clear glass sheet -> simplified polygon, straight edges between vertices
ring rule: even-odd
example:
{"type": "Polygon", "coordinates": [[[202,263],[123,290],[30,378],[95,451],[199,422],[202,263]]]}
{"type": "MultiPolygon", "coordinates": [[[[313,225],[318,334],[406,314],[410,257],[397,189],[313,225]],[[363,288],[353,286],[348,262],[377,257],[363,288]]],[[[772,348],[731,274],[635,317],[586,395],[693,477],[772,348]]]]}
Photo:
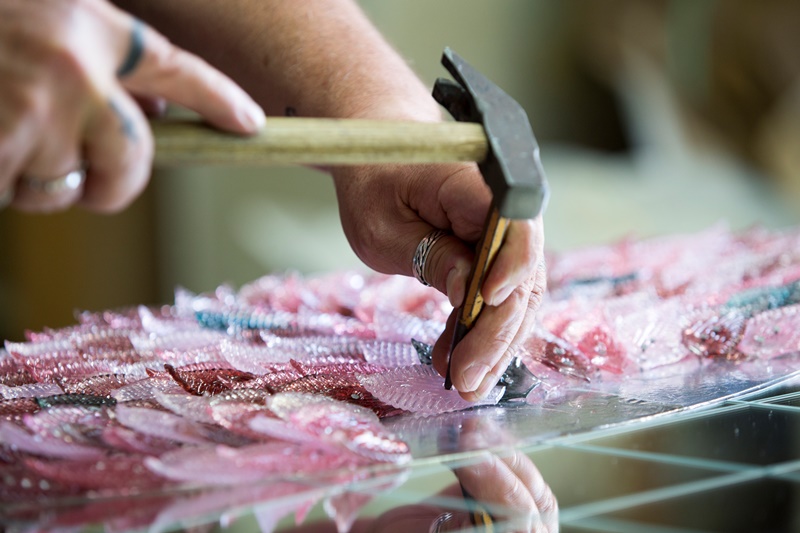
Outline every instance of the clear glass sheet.
{"type": "MultiPolygon", "coordinates": [[[[333,471],[297,479],[265,479],[262,483],[235,487],[193,487],[161,493],[122,497],[36,502],[5,506],[0,512],[7,531],[26,531],[40,527],[74,531],[94,524],[110,531],[129,530],[171,531],[202,526],[236,530],[238,524],[259,524],[266,529],[271,518],[292,515],[278,524],[278,530],[295,530],[294,513],[314,505],[307,522],[319,527],[335,527],[323,510],[323,500],[350,500],[360,521],[380,520],[386,513],[421,513],[417,525],[428,527],[439,516],[451,511],[464,520],[471,502],[460,497],[442,497],[437,491],[456,482],[452,469],[479,466],[486,458],[485,449],[501,454],[511,449],[523,449],[539,469],[561,504],[561,521],[565,531],[612,531],[617,527],[640,531],[665,525],[642,523],[638,508],[690,494],[729,489],[741,485],[762,490],[749,482],[764,476],[781,480],[769,488],[784,487],[799,482],[796,447],[785,436],[799,433],[800,409],[792,406],[797,394],[779,395],[797,383],[797,358],[792,357],[761,364],[712,362],[688,370],[684,367],[649,378],[595,383],[538,404],[520,403],[499,407],[485,407],[433,417],[404,416],[387,419],[385,424],[411,444],[414,460],[403,468],[375,467],[340,477],[333,471]]],[[[520,509],[493,507],[497,531],[511,531],[520,509]]],[[[676,531],[692,530],[691,525],[675,523],[676,531]]]]}

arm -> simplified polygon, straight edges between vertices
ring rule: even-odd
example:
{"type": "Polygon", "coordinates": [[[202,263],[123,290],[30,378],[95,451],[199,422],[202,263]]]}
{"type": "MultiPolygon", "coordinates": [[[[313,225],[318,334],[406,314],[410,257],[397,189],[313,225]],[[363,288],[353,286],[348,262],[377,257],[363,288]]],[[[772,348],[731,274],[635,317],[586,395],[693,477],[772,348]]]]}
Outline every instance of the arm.
{"type": "MultiPolygon", "coordinates": [[[[179,45],[196,52],[239,82],[271,114],[285,114],[289,109],[304,116],[438,121],[442,117],[438,106],[418,78],[375,29],[353,1],[347,0],[173,0],[165,3],[152,0],[120,0],[120,4],[164,32],[179,45]]],[[[430,254],[425,277],[456,306],[460,305],[473,256],[472,245],[478,239],[492,196],[474,164],[442,165],[343,167],[332,170],[343,227],[354,252],[369,266],[384,273],[411,275],[413,254],[422,238],[437,227],[453,234],[438,241],[430,254]]],[[[487,394],[524,341],[544,290],[542,220],[512,222],[505,244],[483,286],[483,294],[488,304],[476,326],[457,347],[452,369],[453,385],[471,401],[487,394]]],[[[434,360],[439,373],[445,372],[453,323],[452,316],[448,328],[435,347],[434,360]]]]}
{"type": "Polygon", "coordinates": [[[173,100],[198,112],[219,127],[240,133],[253,133],[264,121],[263,113],[239,87],[198,58],[173,47],[167,40],[104,0],[9,0],[0,2],[0,197],[24,210],[43,211],[63,209],[77,202],[93,210],[111,211],[123,208],[144,188],[149,176],[154,144],[147,124],[132,95],[173,100]]]}
{"type": "Polygon", "coordinates": [[[288,107],[302,116],[391,118],[415,120],[439,120],[440,112],[428,91],[371,24],[354,2],[347,0],[229,0],[222,2],[211,0],[174,0],[167,2],[148,0],[118,0],[117,4],[151,24],[179,46],[194,51],[234,79],[272,115],[284,115],[288,107]]]}

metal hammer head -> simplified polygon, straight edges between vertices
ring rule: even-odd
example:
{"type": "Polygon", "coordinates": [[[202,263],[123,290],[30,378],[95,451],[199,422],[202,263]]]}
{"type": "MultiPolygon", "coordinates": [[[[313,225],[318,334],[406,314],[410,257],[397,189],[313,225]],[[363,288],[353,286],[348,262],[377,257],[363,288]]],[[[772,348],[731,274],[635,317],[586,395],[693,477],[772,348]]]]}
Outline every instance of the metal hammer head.
{"type": "Polygon", "coordinates": [[[534,218],[541,212],[547,200],[548,188],[539,155],[539,148],[526,114],[518,103],[448,48],[443,52],[442,63],[458,82],[440,78],[435,82],[433,97],[459,121],[481,123],[484,128],[489,149],[486,159],[478,164],[486,182],[492,191],[495,203],[501,216],[508,218],[534,218]]]}

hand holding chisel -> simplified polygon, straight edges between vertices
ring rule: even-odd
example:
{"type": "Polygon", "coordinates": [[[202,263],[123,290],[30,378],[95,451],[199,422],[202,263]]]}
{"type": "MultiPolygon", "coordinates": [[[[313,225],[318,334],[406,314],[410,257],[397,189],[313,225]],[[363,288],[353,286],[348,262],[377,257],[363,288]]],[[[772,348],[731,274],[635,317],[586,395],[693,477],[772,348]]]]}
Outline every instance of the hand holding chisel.
{"type": "MultiPolygon", "coordinates": [[[[153,124],[157,142],[156,163],[163,165],[188,164],[228,164],[253,165],[294,163],[321,165],[377,165],[389,163],[419,164],[476,161],[493,197],[476,250],[463,301],[458,313],[450,354],[473,327],[484,307],[483,289],[485,280],[504,241],[507,230],[513,219],[533,219],[540,215],[547,198],[547,186],[539,157],[538,146],[525,113],[518,103],[451,51],[446,50],[441,61],[459,83],[441,79],[435,85],[434,98],[450,112],[458,122],[429,123],[295,118],[270,118],[266,128],[259,134],[250,138],[235,137],[192,123],[174,121],[153,124]]],[[[427,275],[425,262],[435,244],[429,240],[430,234],[417,249],[415,274],[422,282],[427,275]]],[[[448,360],[446,387],[452,386],[450,371],[452,361],[448,360]]],[[[538,281],[539,272],[527,273],[538,281]]],[[[471,392],[462,385],[459,389],[462,393],[471,392]]],[[[441,230],[434,230],[431,235],[441,235],[441,230]]]]}
{"type": "Polygon", "coordinates": [[[540,160],[538,146],[524,110],[513,99],[447,48],[441,61],[459,83],[443,79],[437,80],[433,95],[459,121],[482,123],[486,134],[488,146],[488,155],[479,165],[482,175],[492,190],[493,201],[484,226],[468,281],[465,298],[458,312],[450,350],[445,386],[448,390],[452,385],[451,371],[453,351],[473,327],[483,309],[484,299],[481,292],[485,279],[502,244],[511,219],[532,219],[539,216],[547,200],[548,190],[540,160]]]}

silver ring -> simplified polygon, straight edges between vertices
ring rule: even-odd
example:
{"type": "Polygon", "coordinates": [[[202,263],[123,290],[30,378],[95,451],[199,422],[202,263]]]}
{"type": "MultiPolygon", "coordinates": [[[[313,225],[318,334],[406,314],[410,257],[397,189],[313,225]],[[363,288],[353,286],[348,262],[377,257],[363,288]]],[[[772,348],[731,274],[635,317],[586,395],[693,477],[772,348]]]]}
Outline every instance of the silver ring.
{"type": "Polygon", "coordinates": [[[450,512],[445,512],[436,517],[431,525],[429,529],[429,533],[440,533],[443,526],[449,522],[454,518],[454,514],[450,512]]]}
{"type": "Polygon", "coordinates": [[[426,262],[431,250],[436,242],[443,237],[447,235],[447,232],[438,229],[432,231],[421,240],[416,249],[412,262],[412,268],[414,276],[419,282],[426,286],[430,286],[430,284],[425,278],[425,270],[426,262]]]}
{"type": "Polygon", "coordinates": [[[81,188],[86,178],[86,171],[83,169],[76,169],[61,177],[54,179],[41,179],[24,176],[20,179],[20,183],[27,188],[32,191],[49,195],[58,195],[62,193],[75,191],[81,188]]]}

